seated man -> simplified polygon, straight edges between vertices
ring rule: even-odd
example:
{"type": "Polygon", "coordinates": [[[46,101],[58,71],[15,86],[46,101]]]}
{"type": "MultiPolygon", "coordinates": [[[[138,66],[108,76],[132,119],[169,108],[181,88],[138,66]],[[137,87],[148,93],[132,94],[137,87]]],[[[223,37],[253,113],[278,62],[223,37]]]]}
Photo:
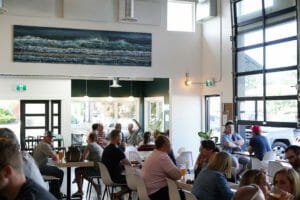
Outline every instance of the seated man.
{"type": "Polygon", "coordinates": [[[239,152],[242,151],[241,147],[244,143],[244,139],[238,134],[234,132],[234,125],[232,121],[228,121],[225,125],[225,129],[224,132],[221,137],[221,146],[223,150],[230,154],[232,158],[233,163],[233,167],[239,168],[239,162],[242,166],[239,172],[239,175],[243,173],[247,169],[247,165],[250,163],[250,159],[244,156],[231,155],[234,152],[237,151],[239,152]]]}
{"type": "Polygon", "coordinates": [[[75,179],[78,187],[78,191],[71,196],[76,197],[78,196],[82,198],[83,192],[82,190],[83,178],[89,181],[94,187],[97,194],[100,194],[99,185],[94,182],[90,177],[93,176],[100,176],[100,173],[98,164],[101,160],[102,155],[103,151],[102,147],[96,143],[97,139],[97,137],[96,133],[91,133],[89,136],[88,140],[88,144],[84,151],[82,158],[82,161],[87,160],[96,162],[94,167],[80,167],[75,169],[75,179]]]}
{"type": "Polygon", "coordinates": [[[6,139],[0,138],[0,167],[1,165],[0,172],[0,199],[15,200],[31,199],[32,200],[42,199],[49,200],[55,200],[56,198],[43,188],[36,183],[30,179],[26,179],[23,171],[21,154],[20,154],[18,145],[14,143],[10,139],[6,139]]]}
{"type": "MultiPolygon", "coordinates": [[[[42,176],[34,160],[31,155],[27,152],[21,152],[22,159],[23,171],[26,177],[32,180],[45,189],[49,189],[47,187],[47,183],[44,181],[42,176]]],[[[3,138],[11,140],[13,144],[19,145],[18,138],[17,140],[16,136],[13,131],[7,128],[0,128],[0,138],[3,138]]]]}
{"type": "MultiPolygon", "coordinates": [[[[156,130],[153,131],[154,141],[156,141],[156,139],[160,136],[165,136],[169,138],[169,130],[168,130],[164,133],[165,132],[160,132],[160,131],[156,129],[156,130]]],[[[174,153],[172,149],[172,147],[170,151],[168,154],[173,163],[176,165],[176,161],[174,153]]]]}
{"type": "Polygon", "coordinates": [[[211,140],[203,140],[202,142],[201,140],[200,153],[195,164],[194,168],[195,180],[198,174],[202,169],[207,167],[209,163],[214,157],[217,151],[218,153],[219,151],[219,150],[216,146],[214,142],[211,140]]]}
{"type": "Polygon", "coordinates": [[[125,140],[128,145],[136,146],[138,145],[140,140],[140,136],[138,135],[141,129],[141,127],[139,123],[138,123],[136,119],[133,119],[133,120],[137,126],[139,128],[136,130],[133,129],[133,124],[131,123],[128,124],[128,135],[126,135],[125,140]]]}
{"type": "MultiPolygon", "coordinates": [[[[130,161],[126,158],[125,154],[118,148],[118,146],[121,142],[121,138],[120,131],[115,129],[110,134],[110,143],[104,150],[102,156],[102,161],[103,163],[107,168],[110,174],[111,178],[113,182],[122,184],[126,184],[126,180],[125,175],[122,175],[123,170],[120,164],[125,165],[131,165],[130,161]]],[[[127,192],[127,188],[123,188],[120,192],[116,194],[116,196],[120,196],[127,192]]]]}
{"type": "Polygon", "coordinates": [[[99,123],[96,129],[97,131],[97,144],[101,146],[103,148],[105,148],[107,145],[106,135],[104,131],[104,127],[102,123],[99,123]]]}
{"type": "Polygon", "coordinates": [[[50,188],[50,192],[57,198],[62,198],[62,194],[60,192],[60,188],[63,181],[64,171],[55,166],[48,163],[48,157],[52,157],[52,160],[57,161],[58,157],[53,147],[53,140],[54,134],[50,131],[46,131],[44,137],[43,142],[42,140],[34,150],[33,156],[39,168],[42,175],[55,176],[53,177],[59,178],[59,185],[55,182],[50,182],[49,186],[50,188]]]}
{"type": "MultiPolygon", "coordinates": [[[[116,123],[115,126],[115,130],[119,130],[120,132],[121,137],[121,141],[119,145],[118,146],[119,149],[123,152],[125,152],[125,148],[126,146],[124,133],[122,131],[122,127],[121,123],[116,123]]],[[[106,139],[108,140],[106,141],[110,141],[111,136],[109,135],[111,134],[108,134],[106,139]]]]}
{"type": "Polygon", "coordinates": [[[257,125],[255,125],[251,127],[252,131],[252,137],[249,144],[248,150],[250,154],[254,152],[254,156],[260,160],[263,160],[264,155],[268,152],[271,151],[270,145],[266,137],[261,135],[261,127],[257,125]]]}
{"type": "Polygon", "coordinates": [[[260,189],[258,185],[253,184],[253,185],[244,186],[238,189],[233,198],[233,200],[265,200],[264,194],[261,189],[260,189]]]}
{"type": "Polygon", "coordinates": [[[145,182],[147,192],[151,200],[169,200],[168,187],[166,179],[167,177],[173,180],[177,180],[181,178],[181,173],[174,164],[168,155],[171,149],[171,146],[168,138],[164,136],[158,136],[155,142],[157,149],[152,152],[150,156],[146,160],[142,169],[142,176],[145,182]]]}
{"type": "Polygon", "coordinates": [[[295,170],[300,174],[300,146],[292,145],[288,147],[285,152],[286,156],[286,158],[295,170]]]}

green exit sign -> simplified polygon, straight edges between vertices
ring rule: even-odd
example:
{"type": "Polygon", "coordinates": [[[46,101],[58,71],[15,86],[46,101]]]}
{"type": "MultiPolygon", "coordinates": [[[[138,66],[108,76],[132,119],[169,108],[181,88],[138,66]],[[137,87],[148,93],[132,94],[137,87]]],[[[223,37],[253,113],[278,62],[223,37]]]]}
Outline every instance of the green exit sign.
{"type": "Polygon", "coordinates": [[[212,80],[206,80],[206,82],[205,82],[207,87],[210,87],[214,85],[214,81],[212,80]]]}
{"type": "Polygon", "coordinates": [[[27,90],[27,86],[25,85],[17,85],[16,88],[17,91],[26,91],[27,90]]]}

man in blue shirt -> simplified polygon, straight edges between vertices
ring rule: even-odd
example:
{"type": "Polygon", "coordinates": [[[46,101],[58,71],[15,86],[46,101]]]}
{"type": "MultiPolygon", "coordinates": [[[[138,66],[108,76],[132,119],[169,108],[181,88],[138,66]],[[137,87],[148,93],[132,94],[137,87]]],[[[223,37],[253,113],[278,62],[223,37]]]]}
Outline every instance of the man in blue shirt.
{"type": "Polygon", "coordinates": [[[250,159],[244,156],[232,155],[231,154],[234,152],[240,152],[242,151],[241,147],[244,143],[244,139],[237,133],[234,132],[234,124],[232,121],[228,121],[225,125],[225,129],[221,137],[221,146],[223,150],[230,154],[232,158],[233,163],[233,167],[240,169],[238,175],[242,174],[246,169],[247,171],[247,167],[250,162],[250,159]],[[243,165],[241,166],[243,167],[239,167],[239,164],[243,165]]]}
{"type": "Polygon", "coordinates": [[[259,159],[259,160],[263,160],[264,155],[268,152],[271,151],[270,145],[266,137],[261,135],[261,127],[257,125],[255,125],[251,127],[252,133],[252,137],[249,144],[248,150],[250,154],[253,153],[254,153],[255,157],[259,159]]]}

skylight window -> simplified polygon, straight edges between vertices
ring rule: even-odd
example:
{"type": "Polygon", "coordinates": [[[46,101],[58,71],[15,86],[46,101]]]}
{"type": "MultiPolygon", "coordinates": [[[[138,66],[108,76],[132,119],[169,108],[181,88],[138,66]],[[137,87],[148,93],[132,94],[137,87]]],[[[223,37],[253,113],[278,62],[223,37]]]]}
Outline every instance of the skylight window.
{"type": "Polygon", "coordinates": [[[195,20],[195,2],[183,1],[168,0],[167,21],[167,30],[170,31],[194,32],[195,20]]]}

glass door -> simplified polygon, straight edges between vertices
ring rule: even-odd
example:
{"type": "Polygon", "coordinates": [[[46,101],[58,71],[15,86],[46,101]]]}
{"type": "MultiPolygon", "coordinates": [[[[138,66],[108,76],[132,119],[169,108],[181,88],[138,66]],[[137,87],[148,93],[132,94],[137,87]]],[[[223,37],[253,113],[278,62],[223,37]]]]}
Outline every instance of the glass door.
{"type": "Polygon", "coordinates": [[[210,130],[211,129],[212,131],[212,135],[210,136],[218,138],[217,141],[218,144],[220,141],[220,137],[221,119],[221,100],[219,95],[214,95],[212,96],[205,96],[205,122],[205,128],[206,132],[210,130]]]}

